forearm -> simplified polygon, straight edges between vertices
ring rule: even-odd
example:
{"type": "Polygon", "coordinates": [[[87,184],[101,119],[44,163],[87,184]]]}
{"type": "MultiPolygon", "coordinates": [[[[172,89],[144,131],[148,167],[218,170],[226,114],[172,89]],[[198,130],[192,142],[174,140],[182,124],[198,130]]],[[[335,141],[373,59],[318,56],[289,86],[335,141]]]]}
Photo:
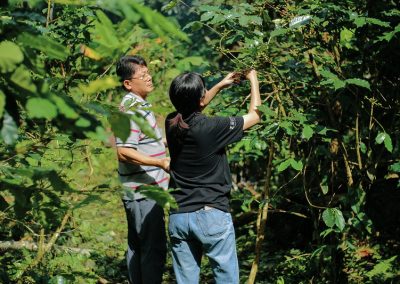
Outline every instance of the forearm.
{"type": "Polygon", "coordinates": [[[261,101],[259,89],[259,83],[257,79],[253,79],[252,81],[251,79],[251,96],[249,109],[247,114],[243,116],[244,120],[243,130],[245,130],[260,122],[261,118],[261,114],[257,108],[260,104],[261,106],[261,101]]]}
{"type": "Polygon", "coordinates": [[[203,102],[203,108],[205,108],[212,100],[220,91],[222,88],[218,82],[216,85],[215,85],[210,89],[206,92],[203,102]]]}
{"type": "Polygon", "coordinates": [[[143,154],[132,148],[128,148],[118,147],[117,150],[118,161],[125,162],[140,165],[147,166],[151,166],[162,167],[162,160],[160,159],[151,157],[143,154]]]}
{"type": "Polygon", "coordinates": [[[254,112],[258,112],[257,108],[260,104],[261,106],[261,101],[259,89],[259,84],[258,80],[253,80],[255,81],[251,81],[251,97],[249,109],[248,113],[254,112]]]}

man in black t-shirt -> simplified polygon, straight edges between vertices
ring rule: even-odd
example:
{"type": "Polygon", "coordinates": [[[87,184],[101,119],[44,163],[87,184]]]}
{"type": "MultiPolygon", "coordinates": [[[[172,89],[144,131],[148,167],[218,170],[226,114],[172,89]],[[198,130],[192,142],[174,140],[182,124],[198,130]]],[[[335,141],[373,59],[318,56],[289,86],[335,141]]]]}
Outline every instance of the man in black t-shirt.
{"type": "MultiPolygon", "coordinates": [[[[202,77],[195,73],[185,73],[175,78],[170,87],[170,98],[177,111],[168,116],[166,122],[166,136],[170,151],[171,160],[170,169],[171,178],[169,187],[179,189],[172,194],[180,207],[175,211],[171,212],[169,228],[173,257],[173,265],[177,282],[187,284],[199,282],[199,275],[201,258],[203,251],[209,258],[216,283],[239,283],[239,273],[233,224],[229,209],[229,196],[232,183],[225,148],[229,144],[239,141],[242,137],[244,130],[254,125],[260,121],[260,115],[256,108],[261,104],[259,89],[259,85],[256,72],[252,70],[245,76],[250,80],[251,88],[251,100],[248,114],[241,117],[208,117],[200,113],[201,109],[211,100],[206,91],[202,77]]],[[[232,82],[236,74],[232,73],[225,78],[225,82],[232,82]]]]}

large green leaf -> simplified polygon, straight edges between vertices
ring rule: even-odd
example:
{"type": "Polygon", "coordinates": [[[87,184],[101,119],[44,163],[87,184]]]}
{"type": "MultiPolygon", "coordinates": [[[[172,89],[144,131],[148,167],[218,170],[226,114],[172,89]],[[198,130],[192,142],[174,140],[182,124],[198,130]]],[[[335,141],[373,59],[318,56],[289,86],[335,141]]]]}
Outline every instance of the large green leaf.
{"type": "Polygon", "coordinates": [[[27,101],[26,108],[29,116],[33,118],[40,118],[51,119],[57,116],[57,108],[49,99],[39,98],[31,98],[27,101]]]}
{"type": "Polygon", "coordinates": [[[24,66],[26,65],[20,65],[14,72],[11,77],[11,81],[15,84],[22,88],[31,92],[34,93],[37,91],[36,85],[32,82],[31,77],[31,72],[24,66]]]}
{"type": "Polygon", "coordinates": [[[167,206],[168,205],[172,208],[176,208],[178,207],[174,197],[170,194],[170,192],[163,189],[157,186],[153,186],[147,185],[146,186],[142,186],[138,188],[138,192],[153,200],[159,205],[163,207],[167,206]]]}
{"type": "Polygon", "coordinates": [[[111,126],[111,128],[115,136],[119,138],[123,141],[127,140],[130,134],[130,122],[129,115],[126,114],[121,112],[113,112],[108,118],[108,120],[111,126]]]}
{"type": "Polygon", "coordinates": [[[59,113],[62,113],[65,117],[70,119],[74,119],[78,118],[79,115],[78,114],[70,104],[63,98],[59,96],[53,95],[55,96],[51,96],[51,100],[55,103],[58,109],[59,113]]]}
{"type": "Polygon", "coordinates": [[[314,132],[310,125],[304,125],[304,127],[302,133],[302,138],[306,139],[307,140],[308,140],[313,136],[314,132]]]}
{"type": "Polygon", "coordinates": [[[346,79],[346,83],[349,84],[351,84],[356,85],[361,87],[366,88],[369,90],[370,90],[370,85],[368,81],[362,79],[356,78],[352,78],[350,79],[346,79]]]}
{"type": "Polygon", "coordinates": [[[4,41],[0,43],[0,67],[1,73],[3,73],[10,72],[14,70],[18,64],[22,62],[24,57],[22,52],[19,47],[19,46],[12,42],[8,41],[4,41]]]}
{"type": "Polygon", "coordinates": [[[292,168],[298,171],[301,171],[303,168],[303,164],[301,160],[296,161],[295,159],[290,159],[290,164],[292,168]]]}
{"type": "Polygon", "coordinates": [[[285,162],[280,163],[277,169],[278,172],[281,172],[285,170],[291,165],[291,160],[293,159],[288,159],[284,161],[285,162]]]}
{"type": "Polygon", "coordinates": [[[335,226],[342,232],[345,226],[345,221],[342,213],[339,209],[335,208],[328,208],[326,209],[325,209],[322,215],[323,220],[327,226],[331,228],[335,226]]]}
{"type": "Polygon", "coordinates": [[[67,47],[53,39],[48,36],[42,35],[34,35],[27,33],[22,33],[17,39],[24,44],[25,48],[31,48],[36,49],[42,51],[44,55],[50,58],[62,60],[66,60],[70,53],[69,49],[67,47]]]}
{"type": "Polygon", "coordinates": [[[86,95],[95,94],[109,89],[113,89],[121,85],[120,84],[120,83],[116,77],[111,76],[107,76],[102,78],[92,81],[88,84],[81,84],[79,85],[79,89],[86,95]]]}
{"type": "Polygon", "coordinates": [[[326,209],[325,209],[322,215],[323,220],[327,226],[332,228],[335,224],[335,214],[333,208],[328,208],[326,209]]]}
{"type": "Polygon", "coordinates": [[[189,37],[183,32],[172,22],[166,18],[161,14],[151,9],[133,1],[132,0],[131,4],[134,9],[141,14],[146,25],[157,34],[161,36],[168,34],[168,35],[185,41],[190,42],[189,37]]]}
{"type": "Polygon", "coordinates": [[[390,152],[394,151],[393,150],[393,148],[392,141],[390,135],[387,135],[387,136],[384,141],[384,145],[386,149],[390,152]]]}
{"type": "Polygon", "coordinates": [[[379,132],[375,139],[375,141],[377,144],[381,144],[384,143],[385,148],[390,152],[394,151],[393,150],[393,147],[391,138],[389,134],[385,132],[379,132]]]}
{"type": "Polygon", "coordinates": [[[4,143],[9,145],[14,144],[16,140],[18,137],[18,129],[16,124],[14,120],[11,115],[10,116],[6,110],[4,113],[3,122],[3,124],[1,130],[1,136],[4,142],[4,143]]]}

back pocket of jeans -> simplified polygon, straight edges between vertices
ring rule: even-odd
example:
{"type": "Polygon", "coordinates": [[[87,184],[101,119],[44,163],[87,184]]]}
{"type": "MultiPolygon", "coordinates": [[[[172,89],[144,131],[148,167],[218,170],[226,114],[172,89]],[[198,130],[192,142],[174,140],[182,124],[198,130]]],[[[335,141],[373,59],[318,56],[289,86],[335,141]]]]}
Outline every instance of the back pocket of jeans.
{"type": "Polygon", "coordinates": [[[217,209],[213,209],[209,210],[205,210],[199,211],[199,214],[197,214],[197,220],[200,227],[204,235],[207,236],[217,237],[225,233],[228,229],[230,225],[229,220],[230,217],[228,213],[222,211],[217,209]]]}

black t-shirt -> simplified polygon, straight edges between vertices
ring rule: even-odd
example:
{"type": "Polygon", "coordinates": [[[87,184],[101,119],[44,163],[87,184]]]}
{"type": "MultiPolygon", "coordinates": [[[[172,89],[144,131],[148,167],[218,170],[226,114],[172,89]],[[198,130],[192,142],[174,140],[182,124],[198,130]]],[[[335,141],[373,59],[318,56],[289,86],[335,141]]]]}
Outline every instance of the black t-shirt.
{"type": "Polygon", "coordinates": [[[189,128],[180,139],[176,134],[177,128],[169,126],[169,119],[174,117],[177,113],[170,113],[166,119],[166,136],[171,158],[170,170],[171,176],[169,188],[179,189],[172,193],[180,208],[170,213],[194,212],[206,205],[214,207],[227,212],[229,209],[229,197],[232,184],[230,171],[225,151],[225,147],[230,144],[239,141],[243,135],[243,124],[244,122],[242,117],[208,117],[200,113],[197,113],[184,120],[189,126],[189,128]]]}

